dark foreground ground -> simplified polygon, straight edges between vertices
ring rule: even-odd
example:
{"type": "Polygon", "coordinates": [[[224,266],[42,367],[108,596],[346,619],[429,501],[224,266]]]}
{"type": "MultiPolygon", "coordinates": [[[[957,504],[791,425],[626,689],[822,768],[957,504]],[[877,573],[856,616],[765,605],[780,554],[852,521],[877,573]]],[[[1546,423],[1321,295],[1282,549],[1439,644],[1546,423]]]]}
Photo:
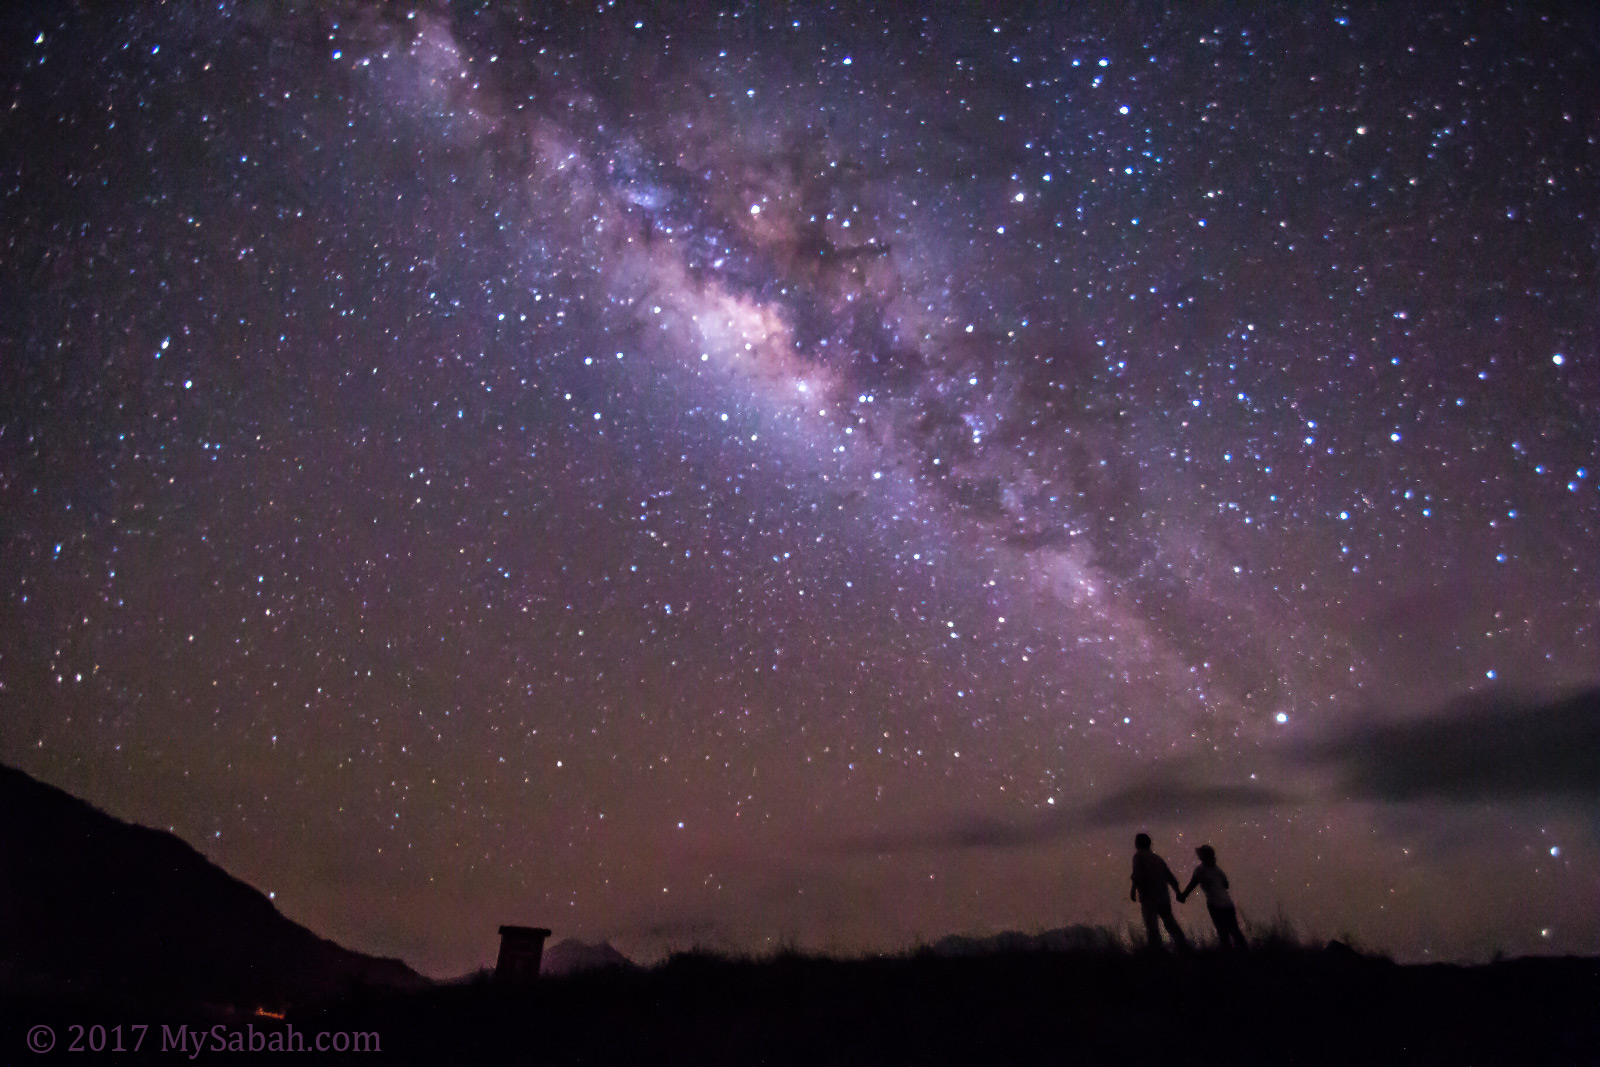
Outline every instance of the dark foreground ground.
{"type": "Polygon", "coordinates": [[[1012,953],[963,958],[925,955],[850,961],[791,956],[751,962],[687,954],[651,970],[599,972],[543,981],[534,989],[512,993],[484,981],[382,995],[357,993],[322,1008],[291,1008],[281,1020],[217,1007],[9,998],[3,1007],[0,1063],[86,1059],[68,1050],[78,1025],[123,1023],[122,1044],[131,1045],[134,1022],[151,1024],[139,1053],[105,1054],[119,1062],[255,1061],[257,1056],[228,1056],[227,1043],[271,1053],[271,1036],[375,1034],[380,1052],[287,1056],[289,1061],[443,1064],[1025,1064],[1600,1064],[1600,959],[1520,959],[1476,967],[1401,966],[1336,947],[1330,950],[1259,949],[1245,958],[1206,952],[1183,958],[1118,952],[1012,953]],[[27,1032],[39,1021],[54,1027],[57,1045],[47,1054],[27,1052],[27,1032]],[[190,1048],[169,1050],[178,1024],[188,1025],[190,1048]],[[191,1058],[194,1035],[204,1032],[203,1049],[191,1058]]]}

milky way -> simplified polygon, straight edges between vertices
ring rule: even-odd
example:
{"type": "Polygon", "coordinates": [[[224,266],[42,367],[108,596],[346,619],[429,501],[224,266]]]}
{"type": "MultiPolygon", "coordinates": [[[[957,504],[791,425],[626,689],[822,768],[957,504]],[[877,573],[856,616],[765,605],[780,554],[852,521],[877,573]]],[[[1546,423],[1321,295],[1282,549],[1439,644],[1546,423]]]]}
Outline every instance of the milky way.
{"type": "Polygon", "coordinates": [[[105,13],[38,7],[6,36],[3,367],[0,371],[0,756],[128,818],[173,829],[318,931],[444,975],[487,960],[498,922],[525,921],[649,954],[679,946],[882,950],[953,932],[1125,921],[1127,838],[1148,827],[1177,869],[1204,838],[1217,846],[1249,922],[1286,915],[1314,934],[1350,933],[1409,958],[1600,949],[1600,838],[1596,790],[1384,791],[1327,755],[1362,733],[1503,714],[1533,730],[1551,697],[1600,682],[1600,328],[1593,16],[1288,8],[1278,12],[964,19],[861,7],[573,8],[553,20],[496,8],[220,5],[105,13]]]}

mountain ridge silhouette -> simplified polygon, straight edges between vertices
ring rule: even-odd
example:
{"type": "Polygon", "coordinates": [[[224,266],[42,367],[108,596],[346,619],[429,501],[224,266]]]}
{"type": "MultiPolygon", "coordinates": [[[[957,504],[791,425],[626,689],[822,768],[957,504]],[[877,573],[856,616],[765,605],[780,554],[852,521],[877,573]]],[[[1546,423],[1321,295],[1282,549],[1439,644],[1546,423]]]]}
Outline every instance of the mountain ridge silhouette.
{"type": "Polygon", "coordinates": [[[137,992],[141,995],[182,997],[216,1004],[279,1004],[334,997],[360,989],[417,989],[430,983],[400,960],[370,956],[342,947],[283,916],[264,894],[223,870],[174,834],[122,821],[13,767],[0,766],[0,924],[0,990],[85,994],[137,992]]]}

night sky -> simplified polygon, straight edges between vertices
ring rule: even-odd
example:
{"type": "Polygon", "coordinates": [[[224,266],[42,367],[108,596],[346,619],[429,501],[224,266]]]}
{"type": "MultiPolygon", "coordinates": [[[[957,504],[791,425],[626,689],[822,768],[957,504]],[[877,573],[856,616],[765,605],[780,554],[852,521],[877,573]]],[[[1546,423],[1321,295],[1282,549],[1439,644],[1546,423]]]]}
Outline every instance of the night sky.
{"type": "Polygon", "coordinates": [[[1581,692],[1600,683],[1600,31],[1589,7],[1135,7],[994,19],[852,5],[459,7],[226,3],[12,8],[0,39],[0,758],[125,818],[174,831],[319,934],[447,976],[493,960],[498,923],[534,923],[648,958],[671,949],[886,951],[956,933],[1138,921],[1126,891],[1136,829],[1187,879],[1196,844],[1214,844],[1248,925],[1288,918],[1313,937],[1348,935],[1406,960],[1600,950],[1600,716],[1581,692]]]}

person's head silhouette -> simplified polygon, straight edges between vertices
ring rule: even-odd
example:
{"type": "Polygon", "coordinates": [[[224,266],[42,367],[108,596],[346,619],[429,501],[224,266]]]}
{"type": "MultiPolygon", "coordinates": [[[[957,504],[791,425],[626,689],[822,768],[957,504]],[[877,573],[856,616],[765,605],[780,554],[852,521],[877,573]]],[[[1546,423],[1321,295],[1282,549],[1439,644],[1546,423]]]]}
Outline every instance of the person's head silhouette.
{"type": "Polygon", "coordinates": [[[1196,848],[1196,854],[1203,866],[1215,866],[1216,862],[1216,856],[1215,851],[1211,845],[1203,845],[1196,848]]]}
{"type": "Polygon", "coordinates": [[[1151,847],[1151,839],[1149,835],[1141,832],[1135,836],[1135,844],[1136,850],[1143,851],[1148,851],[1151,847]]]}

